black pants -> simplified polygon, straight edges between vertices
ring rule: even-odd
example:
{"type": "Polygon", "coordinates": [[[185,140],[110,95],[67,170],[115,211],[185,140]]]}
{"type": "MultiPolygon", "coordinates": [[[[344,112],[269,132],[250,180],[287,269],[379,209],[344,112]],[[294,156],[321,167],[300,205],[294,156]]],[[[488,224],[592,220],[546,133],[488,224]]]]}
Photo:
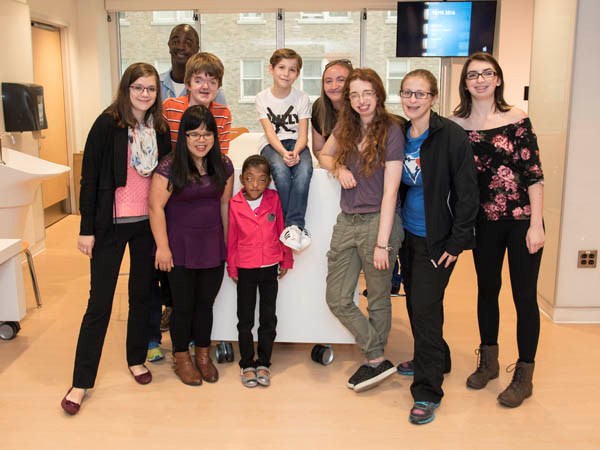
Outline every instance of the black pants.
{"type": "Polygon", "coordinates": [[[425,238],[419,237],[407,232],[403,246],[405,250],[406,262],[403,271],[405,287],[414,342],[414,375],[411,391],[415,401],[439,402],[443,396],[442,384],[445,365],[449,363],[449,349],[443,338],[443,323],[444,319],[443,306],[444,293],[455,264],[451,264],[449,268],[437,267],[432,264],[425,238]]]}
{"type": "Polygon", "coordinates": [[[126,245],[129,245],[130,263],[128,288],[129,300],[126,347],[128,365],[132,366],[144,363],[146,356],[148,341],[148,323],[151,281],[153,270],[153,259],[152,254],[153,240],[148,220],[139,222],[115,225],[115,232],[105,238],[97,239],[94,245],[90,262],[91,274],[91,285],[88,306],[82,321],[76,352],[73,380],[73,386],[79,388],[90,388],[94,386],[113,303],[113,299],[120,268],[126,245]]]}
{"type": "Polygon", "coordinates": [[[210,347],[213,318],[213,304],[221,286],[224,273],[224,264],[217,267],[205,269],[190,269],[180,266],[175,266],[168,274],[173,304],[173,314],[171,318],[171,336],[174,352],[187,352],[190,341],[194,340],[197,347],[210,347]]]}
{"type": "Polygon", "coordinates": [[[484,345],[496,345],[498,340],[499,322],[499,307],[498,300],[502,282],[501,275],[505,252],[508,248],[508,260],[513,299],[517,315],[517,341],[520,361],[530,363],[534,362],[539,338],[540,320],[537,302],[537,283],[542,253],[541,249],[533,255],[528,252],[525,239],[530,222],[518,220],[495,221],[479,220],[476,227],[477,247],[473,252],[478,284],[478,319],[481,342],[484,345]]]}
{"type": "Polygon", "coordinates": [[[160,325],[162,314],[162,305],[170,307],[172,304],[170,288],[168,282],[167,272],[164,272],[158,269],[155,269],[153,275],[151,287],[151,298],[149,318],[148,324],[149,328],[148,334],[149,342],[154,342],[160,344],[162,339],[162,334],[160,329],[160,325]]]}
{"type": "Polygon", "coordinates": [[[264,268],[250,269],[238,268],[237,298],[238,336],[241,359],[239,363],[241,368],[261,366],[270,367],[273,345],[276,335],[277,318],[276,313],[276,301],[278,289],[278,265],[264,268]],[[252,330],[254,324],[257,287],[260,294],[258,339],[257,355],[258,359],[254,361],[254,350],[252,330]]]}

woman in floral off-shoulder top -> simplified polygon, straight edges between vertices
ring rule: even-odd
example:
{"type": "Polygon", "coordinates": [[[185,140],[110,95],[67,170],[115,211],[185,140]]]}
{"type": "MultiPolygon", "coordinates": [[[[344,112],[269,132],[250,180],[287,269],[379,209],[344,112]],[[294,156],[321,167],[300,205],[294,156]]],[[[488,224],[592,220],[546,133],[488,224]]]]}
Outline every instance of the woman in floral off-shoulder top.
{"type": "Polygon", "coordinates": [[[477,244],[474,255],[478,284],[478,318],[481,342],[478,352],[479,360],[477,370],[467,378],[467,386],[473,389],[483,389],[490,380],[499,377],[498,346],[499,313],[498,298],[501,286],[501,275],[504,256],[507,249],[512,291],[517,314],[517,340],[519,354],[511,384],[497,397],[500,403],[509,407],[517,407],[532,394],[532,377],[539,336],[540,322],[537,301],[537,281],[545,236],[542,217],[543,201],[543,176],[536,137],[530,120],[524,111],[507,104],[503,97],[503,74],[498,62],[488,53],[475,53],[468,58],[463,67],[459,85],[461,102],[454,111],[453,119],[468,132],[477,166],[481,208],[476,228],[477,244]]]}

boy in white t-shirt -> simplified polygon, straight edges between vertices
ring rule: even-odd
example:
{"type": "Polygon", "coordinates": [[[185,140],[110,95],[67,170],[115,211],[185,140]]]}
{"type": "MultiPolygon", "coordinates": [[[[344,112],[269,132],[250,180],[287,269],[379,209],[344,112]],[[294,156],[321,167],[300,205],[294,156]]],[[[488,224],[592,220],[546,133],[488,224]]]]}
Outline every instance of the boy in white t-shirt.
{"type": "Polygon", "coordinates": [[[279,238],[285,245],[297,251],[305,249],[311,242],[310,234],[305,227],[305,216],[310,182],[313,170],[310,152],[307,146],[308,136],[308,123],[311,116],[310,100],[307,94],[292,87],[302,68],[302,58],[294,50],[283,48],[275,51],[270,59],[269,71],[273,78],[273,85],[257,94],[255,101],[259,119],[264,131],[260,144],[260,154],[269,161],[274,182],[280,197],[286,227],[279,238]]]}

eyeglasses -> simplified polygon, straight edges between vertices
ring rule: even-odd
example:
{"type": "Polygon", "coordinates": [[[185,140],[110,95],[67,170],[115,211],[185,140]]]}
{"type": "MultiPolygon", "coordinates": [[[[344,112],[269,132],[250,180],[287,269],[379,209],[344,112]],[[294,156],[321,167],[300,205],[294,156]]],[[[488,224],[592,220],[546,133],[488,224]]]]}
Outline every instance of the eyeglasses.
{"type": "Polygon", "coordinates": [[[350,101],[353,102],[357,101],[360,99],[368,100],[372,99],[376,97],[376,91],[374,90],[366,90],[361,93],[355,92],[350,93],[348,97],[349,97],[350,101]]]}
{"type": "Polygon", "coordinates": [[[154,86],[150,86],[146,87],[141,85],[135,84],[136,85],[131,85],[128,87],[136,93],[136,94],[141,95],[144,91],[145,90],[147,91],[149,95],[155,95],[157,92],[157,88],[154,86]]]}
{"type": "Polygon", "coordinates": [[[352,62],[348,59],[336,59],[326,64],[324,71],[331,67],[337,65],[343,65],[347,67],[351,70],[353,69],[352,62]]]}
{"type": "Polygon", "coordinates": [[[212,133],[200,133],[193,131],[189,132],[186,132],[186,136],[191,140],[209,140],[214,138],[214,134],[212,133]]]}
{"type": "Polygon", "coordinates": [[[492,78],[496,76],[496,72],[494,70],[490,69],[486,69],[481,72],[471,71],[467,72],[466,75],[466,79],[469,80],[477,80],[480,76],[484,79],[488,79],[492,78]]]}
{"type": "Polygon", "coordinates": [[[433,96],[434,94],[430,92],[422,91],[400,90],[399,95],[400,93],[400,97],[409,99],[412,95],[414,95],[416,99],[424,99],[428,97],[429,96],[433,96]]]}

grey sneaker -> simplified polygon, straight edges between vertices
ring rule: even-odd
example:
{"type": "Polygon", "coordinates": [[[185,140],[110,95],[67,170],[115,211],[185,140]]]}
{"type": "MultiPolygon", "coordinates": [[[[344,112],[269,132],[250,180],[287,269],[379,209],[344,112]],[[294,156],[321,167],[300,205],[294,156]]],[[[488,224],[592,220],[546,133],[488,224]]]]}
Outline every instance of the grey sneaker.
{"type": "Polygon", "coordinates": [[[385,360],[376,367],[372,367],[368,365],[365,365],[366,369],[361,376],[354,380],[355,382],[354,387],[354,391],[358,393],[375,387],[381,383],[387,378],[396,373],[396,368],[389,360],[385,360]]]}

